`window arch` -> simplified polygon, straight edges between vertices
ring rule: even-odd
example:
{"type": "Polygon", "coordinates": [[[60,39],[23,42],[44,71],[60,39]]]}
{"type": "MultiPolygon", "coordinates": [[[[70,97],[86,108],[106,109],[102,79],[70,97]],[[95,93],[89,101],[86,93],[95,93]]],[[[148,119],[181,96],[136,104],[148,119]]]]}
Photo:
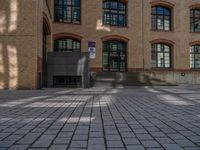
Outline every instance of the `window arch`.
{"type": "Polygon", "coordinates": [[[103,3],[103,24],[105,25],[118,26],[122,26],[122,27],[127,25],[127,19],[126,2],[121,0],[104,0],[103,3]]]}
{"type": "Polygon", "coordinates": [[[156,44],[152,44],[152,68],[171,68],[171,46],[167,44],[163,43],[154,43],[156,44]]]}
{"type": "Polygon", "coordinates": [[[196,45],[194,45],[190,47],[190,67],[193,69],[200,69],[200,44],[196,45]]]}
{"type": "Polygon", "coordinates": [[[127,70],[127,43],[123,41],[115,40],[108,40],[103,42],[103,69],[104,71],[117,72],[126,72],[127,70]]]}
{"type": "Polygon", "coordinates": [[[54,40],[54,50],[60,52],[81,52],[81,44],[80,40],[79,40],[72,38],[62,38],[54,40]]]}
{"type": "Polygon", "coordinates": [[[193,8],[195,9],[191,9],[190,12],[190,31],[193,32],[200,32],[200,8],[193,8]]]}
{"type": "Polygon", "coordinates": [[[161,30],[170,31],[172,28],[172,9],[168,7],[160,5],[156,6],[153,6],[151,9],[151,19],[152,29],[155,30],[161,30]]]}
{"type": "Polygon", "coordinates": [[[81,1],[79,0],[55,0],[55,21],[62,22],[72,23],[79,24],[81,20],[80,17],[81,19],[80,5],[81,1]]]}

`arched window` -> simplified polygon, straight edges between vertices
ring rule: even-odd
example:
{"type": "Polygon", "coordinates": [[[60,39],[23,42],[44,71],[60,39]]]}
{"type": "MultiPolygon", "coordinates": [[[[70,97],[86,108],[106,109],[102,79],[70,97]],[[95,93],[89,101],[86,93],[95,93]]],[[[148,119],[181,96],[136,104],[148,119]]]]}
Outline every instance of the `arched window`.
{"type": "Polygon", "coordinates": [[[107,25],[116,26],[126,26],[127,22],[126,19],[127,21],[126,8],[126,3],[121,1],[122,0],[104,0],[103,5],[103,24],[107,25]]]}
{"type": "Polygon", "coordinates": [[[127,56],[126,43],[121,41],[113,40],[109,41],[107,41],[103,42],[103,70],[106,71],[121,72],[125,72],[127,69],[127,56]]]}
{"type": "Polygon", "coordinates": [[[55,0],[55,21],[61,22],[74,23],[79,24],[80,22],[80,15],[81,17],[80,8],[80,0],[55,0]]]}
{"type": "Polygon", "coordinates": [[[151,20],[152,28],[154,30],[163,30],[170,31],[171,29],[171,19],[172,21],[171,17],[172,19],[171,15],[172,17],[171,9],[163,6],[155,6],[151,8],[151,18],[152,22],[151,20]]]}
{"type": "Polygon", "coordinates": [[[161,43],[155,43],[157,44],[152,44],[152,68],[170,68],[171,66],[171,46],[161,43]]]}
{"type": "Polygon", "coordinates": [[[58,39],[54,41],[54,49],[55,51],[66,52],[80,52],[81,50],[81,44],[79,40],[67,38],[61,38],[63,39],[58,39]]]}
{"type": "Polygon", "coordinates": [[[190,12],[190,20],[191,32],[200,32],[200,9],[191,9],[190,12]]]}
{"type": "Polygon", "coordinates": [[[191,46],[190,51],[190,67],[193,69],[200,69],[200,45],[193,45],[195,46],[191,46]]]}

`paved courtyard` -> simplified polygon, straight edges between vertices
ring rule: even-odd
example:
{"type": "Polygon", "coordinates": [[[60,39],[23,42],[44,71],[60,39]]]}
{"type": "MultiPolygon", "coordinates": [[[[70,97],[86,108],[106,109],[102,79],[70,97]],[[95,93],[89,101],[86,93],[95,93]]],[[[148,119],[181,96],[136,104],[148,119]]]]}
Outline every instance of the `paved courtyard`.
{"type": "Polygon", "coordinates": [[[105,150],[157,150],[163,150],[161,149],[176,150],[182,149],[189,150],[200,150],[200,86],[185,86],[169,87],[165,86],[163,87],[151,87],[105,88],[77,89],[48,89],[37,91],[0,91],[0,150],[23,150],[27,149],[32,150],[44,150],[48,149],[53,150],[105,150]]]}

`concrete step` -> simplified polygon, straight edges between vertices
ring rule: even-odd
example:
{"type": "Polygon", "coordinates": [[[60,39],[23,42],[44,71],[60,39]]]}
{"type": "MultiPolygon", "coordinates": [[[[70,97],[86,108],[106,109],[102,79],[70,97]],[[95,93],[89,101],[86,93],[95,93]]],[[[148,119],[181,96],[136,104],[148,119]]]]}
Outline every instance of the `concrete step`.
{"type": "Polygon", "coordinates": [[[171,85],[171,84],[164,81],[163,81],[156,79],[150,79],[150,77],[144,73],[142,72],[98,72],[100,73],[93,74],[92,77],[94,82],[93,86],[101,87],[104,86],[109,87],[109,86],[113,87],[122,86],[144,86],[149,85],[147,86],[156,85],[162,86],[167,85],[171,85]]]}

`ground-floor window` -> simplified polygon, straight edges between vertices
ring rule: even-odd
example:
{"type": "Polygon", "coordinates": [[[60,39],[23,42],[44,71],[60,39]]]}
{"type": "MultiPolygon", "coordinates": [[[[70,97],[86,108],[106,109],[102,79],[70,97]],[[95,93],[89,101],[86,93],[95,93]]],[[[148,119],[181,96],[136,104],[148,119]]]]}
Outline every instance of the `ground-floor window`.
{"type": "Polygon", "coordinates": [[[103,44],[103,69],[104,71],[119,72],[123,72],[127,71],[127,52],[126,47],[127,47],[125,42],[120,41],[116,41],[112,40],[114,41],[105,41],[103,44]]]}
{"type": "Polygon", "coordinates": [[[196,46],[192,46],[190,49],[190,67],[193,69],[200,69],[200,45],[194,45],[196,46]]]}
{"type": "Polygon", "coordinates": [[[63,39],[58,39],[54,41],[54,49],[55,51],[70,52],[80,52],[81,50],[81,42],[79,40],[68,38],[61,38],[63,39]]]}
{"type": "Polygon", "coordinates": [[[152,44],[152,68],[170,68],[171,66],[171,47],[165,44],[161,43],[156,43],[158,44],[152,44]]]}

